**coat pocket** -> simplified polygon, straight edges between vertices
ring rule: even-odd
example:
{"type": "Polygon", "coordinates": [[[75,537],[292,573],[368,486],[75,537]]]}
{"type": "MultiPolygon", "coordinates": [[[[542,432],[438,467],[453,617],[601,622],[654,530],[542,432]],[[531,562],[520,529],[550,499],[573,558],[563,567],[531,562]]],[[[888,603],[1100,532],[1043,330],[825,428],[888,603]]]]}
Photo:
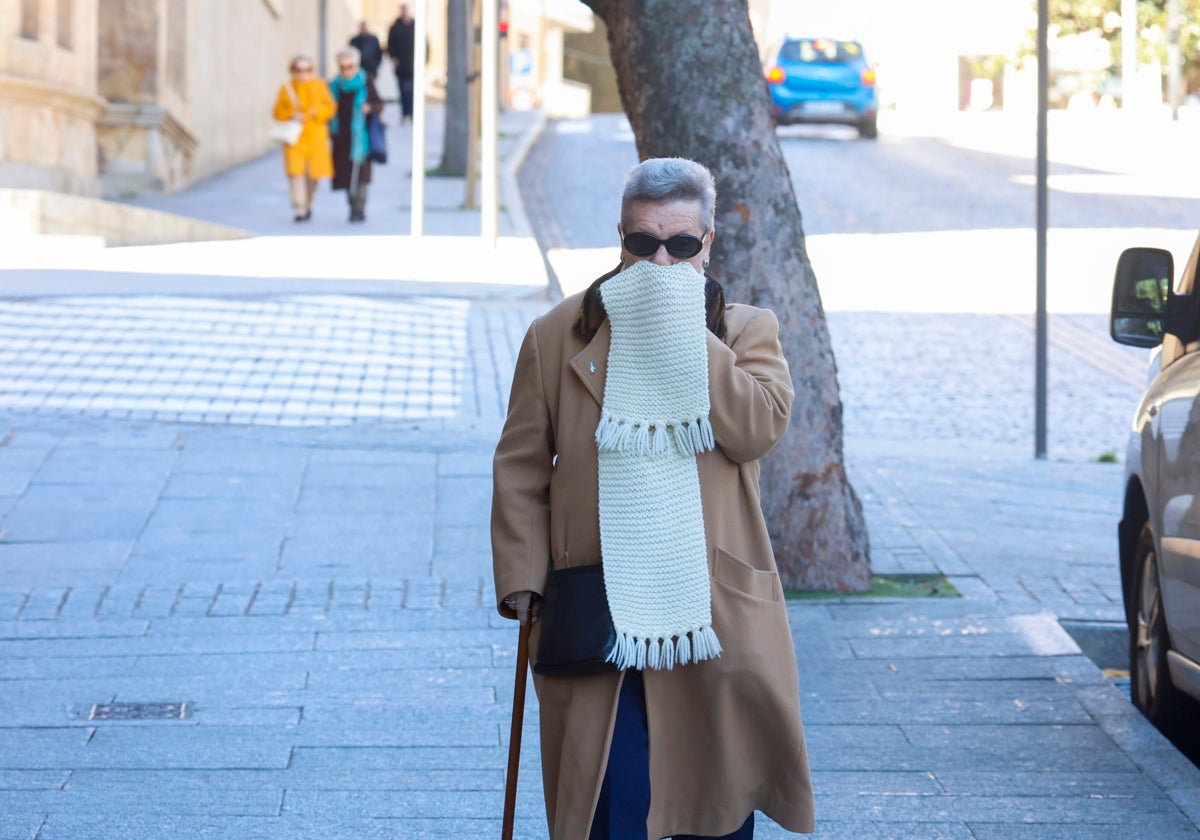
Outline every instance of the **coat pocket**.
{"type": "Polygon", "coordinates": [[[713,572],[714,579],[731,588],[751,597],[776,603],[782,600],[783,594],[781,584],[777,572],[758,570],[726,551],[718,547],[714,549],[713,572]]]}

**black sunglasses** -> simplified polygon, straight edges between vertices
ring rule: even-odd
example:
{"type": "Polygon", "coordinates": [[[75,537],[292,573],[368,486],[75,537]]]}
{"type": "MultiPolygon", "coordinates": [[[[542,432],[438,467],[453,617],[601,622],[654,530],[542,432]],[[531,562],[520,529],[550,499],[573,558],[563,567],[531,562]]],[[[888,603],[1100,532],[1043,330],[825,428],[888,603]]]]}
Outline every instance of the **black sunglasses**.
{"type": "Polygon", "coordinates": [[[704,246],[702,238],[687,234],[678,234],[663,240],[645,232],[634,232],[624,236],[622,242],[625,249],[634,256],[643,257],[649,257],[656,253],[660,246],[664,246],[671,257],[684,259],[692,257],[699,253],[704,246]]]}

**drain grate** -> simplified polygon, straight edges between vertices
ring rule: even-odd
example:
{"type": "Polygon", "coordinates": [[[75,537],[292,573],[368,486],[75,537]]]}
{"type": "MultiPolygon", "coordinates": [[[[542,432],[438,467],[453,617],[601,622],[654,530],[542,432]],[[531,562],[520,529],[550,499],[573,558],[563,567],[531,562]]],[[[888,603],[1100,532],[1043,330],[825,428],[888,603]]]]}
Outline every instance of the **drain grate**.
{"type": "Polygon", "coordinates": [[[88,720],[160,720],[185,719],[189,708],[185,701],[181,703],[114,703],[93,705],[88,716],[88,720]]]}

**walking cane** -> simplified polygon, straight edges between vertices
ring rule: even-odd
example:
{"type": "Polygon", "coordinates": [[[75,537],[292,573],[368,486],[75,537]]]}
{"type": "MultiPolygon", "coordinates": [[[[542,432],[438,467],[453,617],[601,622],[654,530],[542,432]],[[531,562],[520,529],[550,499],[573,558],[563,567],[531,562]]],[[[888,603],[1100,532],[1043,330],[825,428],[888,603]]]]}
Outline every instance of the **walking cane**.
{"type": "Polygon", "coordinates": [[[533,621],[529,620],[519,628],[519,632],[515,678],[509,752],[502,831],[502,840],[512,840],[515,816],[516,793],[519,764],[528,661],[529,635],[533,621]]]}

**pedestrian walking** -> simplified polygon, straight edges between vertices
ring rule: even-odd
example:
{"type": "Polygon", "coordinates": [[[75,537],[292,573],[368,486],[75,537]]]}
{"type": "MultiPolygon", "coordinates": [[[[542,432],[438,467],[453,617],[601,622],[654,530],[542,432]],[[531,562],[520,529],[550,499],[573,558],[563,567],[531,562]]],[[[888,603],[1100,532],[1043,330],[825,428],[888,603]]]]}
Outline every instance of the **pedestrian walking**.
{"type": "Polygon", "coordinates": [[[376,77],[382,61],[383,53],[382,46],[378,38],[370,31],[368,22],[364,20],[359,23],[359,33],[349,40],[349,44],[360,52],[362,68],[372,80],[376,77]]]}
{"type": "Polygon", "coordinates": [[[295,222],[308,221],[311,217],[313,200],[319,180],[330,178],[334,174],[329,144],[328,123],[334,116],[336,108],[328,87],[324,80],[314,75],[313,62],[308,55],[296,55],[289,66],[291,81],[280,87],[273,114],[277,121],[295,120],[303,126],[296,143],[283,146],[284,167],[289,183],[289,193],[295,222]]]}
{"type": "Polygon", "coordinates": [[[553,840],[637,838],[753,838],[756,810],[796,833],[813,831],[813,800],[799,701],[797,665],[780,581],[760,503],[758,462],[786,432],[794,393],[772,311],[725,301],[722,285],[706,271],[714,237],[715,185],[710,171],[689,159],[648,159],[626,174],[621,202],[621,264],[532,322],[519,351],[506,420],[493,461],[492,548],[499,614],[533,624],[529,642],[539,706],[545,808],[553,840]],[[578,676],[552,673],[549,652],[577,646],[573,631],[589,611],[611,618],[608,670],[578,676]],[[598,567],[602,575],[601,610],[561,613],[566,593],[554,583],[598,567]]]}
{"type": "Polygon", "coordinates": [[[406,4],[400,4],[399,15],[389,29],[387,40],[387,52],[392,61],[398,85],[402,114],[402,121],[410,121],[413,113],[414,48],[415,40],[415,23],[406,4]]]}
{"type": "Polygon", "coordinates": [[[364,222],[368,186],[371,182],[372,164],[369,157],[368,114],[382,115],[384,104],[372,81],[362,69],[360,55],[354,47],[347,47],[337,53],[338,74],[331,80],[329,86],[336,103],[336,114],[329,126],[332,139],[333,172],[333,190],[347,190],[351,222],[364,222]]]}

